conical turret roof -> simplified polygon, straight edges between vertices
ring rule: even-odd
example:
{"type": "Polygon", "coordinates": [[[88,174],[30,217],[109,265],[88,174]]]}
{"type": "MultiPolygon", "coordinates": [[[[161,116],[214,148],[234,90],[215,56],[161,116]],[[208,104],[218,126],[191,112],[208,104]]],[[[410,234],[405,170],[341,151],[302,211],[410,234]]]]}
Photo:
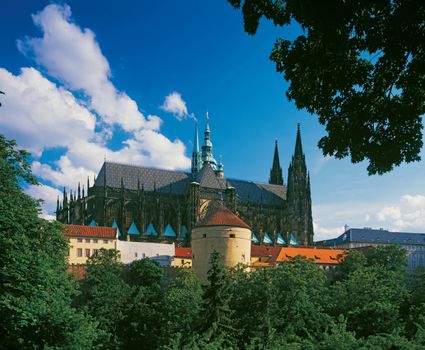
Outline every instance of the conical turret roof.
{"type": "Polygon", "coordinates": [[[222,205],[209,205],[212,207],[208,211],[204,218],[196,225],[196,227],[219,226],[228,226],[245,228],[251,230],[248,224],[246,223],[240,218],[231,211],[222,205]]]}

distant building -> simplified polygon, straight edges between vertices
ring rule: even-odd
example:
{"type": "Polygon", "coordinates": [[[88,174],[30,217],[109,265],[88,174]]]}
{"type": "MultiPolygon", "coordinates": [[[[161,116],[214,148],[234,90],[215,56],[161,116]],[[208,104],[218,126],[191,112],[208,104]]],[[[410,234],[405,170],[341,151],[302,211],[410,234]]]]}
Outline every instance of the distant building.
{"type": "Polygon", "coordinates": [[[254,246],[253,244],[251,251],[251,265],[253,268],[264,267],[270,267],[288,261],[292,258],[299,256],[312,260],[315,264],[319,265],[322,269],[327,270],[337,266],[345,257],[347,253],[344,249],[340,249],[306,247],[288,247],[266,246],[254,246]]]}
{"type": "Polygon", "coordinates": [[[425,266],[425,233],[392,232],[382,229],[362,228],[364,229],[355,228],[351,228],[338,237],[333,239],[326,240],[315,242],[316,246],[332,247],[344,249],[350,249],[374,246],[393,245],[399,245],[407,251],[408,255],[408,266],[410,270],[421,266],[425,266]]]}
{"type": "Polygon", "coordinates": [[[141,242],[125,241],[117,240],[116,249],[120,252],[121,262],[125,264],[128,264],[140,259],[149,258],[158,262],[161,266],[166,267],[170,267],[172,263],[173,257],[175,253],[175,247],[174,243],[163,243],[141,242]]]}
{"type": "Polygon", "coordinates": [[[172,264],[173,267],[180,268],[191,268],[192,266],[192,249],[187,247],[175,247],[175,251],[174,258],[172,264]]]}
{"type": "Polygon", "coordinates": [[[86,264],[87,260],[90,256],[95,255],[103,248],[108,250],[117,248],[116,242],[117,230],[113,228],[107,227],[73,225],[72,225],[67,225],[64,234],[69,242],[68,259],[68,263],[72,265],[77,264],[86,264]]]}
{"type": "MultiPolygon", "coordinates": [[[[203,145],[199,148],[197,124],[195,134],[191,171],[177,171],[122,164],[105,161],[93,184],[88,181],[86,187],[78,185],[77,191],[69,193],[64,189],[62,201],[57,200],[56,219],[64,223],[86,225],[95,220],[101,226],[117,226],[124,240],[130,235],[136,240],[152,240],[183,241],[188,247],[192,229],[203,218],[211,201],[220,201],[234,213],[241,217],[252,229],[261,242],[265,236],[273,245],[281,236],[291,232],[300,245],[313,245],[313,225],[311,205],[310,179],[301,142],[301,134],[299,126],[296,135],[295,149],[288,169],[287,186],[284,180],[276,141],[268,184],[225,177],[223,163],[214,158],[208,117],[205,126],[203,145]]],[[[250,165],[247,161],[246,168],[250,165]]]]}

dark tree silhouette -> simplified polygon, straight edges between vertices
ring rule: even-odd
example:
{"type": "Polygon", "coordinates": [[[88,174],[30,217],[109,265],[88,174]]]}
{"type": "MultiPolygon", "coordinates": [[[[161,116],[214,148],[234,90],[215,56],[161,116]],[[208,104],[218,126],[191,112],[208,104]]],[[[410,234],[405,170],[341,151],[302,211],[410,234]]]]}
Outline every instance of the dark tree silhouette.
{"type": "Polygon", "coordinates": [[[296,22],[300,27],[300,34],[293,40],[279,37],[269,58],[276,63],[276,68],[290,84],[286,94],[289,100],[294,100],[297,107],[319,116],[319,122],[325,126],[328,134],[318,142],[324,154],[342,158],[350,156],[353,163],[369,160],[368,174],[382,174],[405,162],[419,161],[422,144],[422,116],[425,112],[425,2],[414,0],[399,1],[383,0],[360,1],[356,0],[339,1],[257,0],[228,0],[235,8],[242,8],[246,33],[256,34],[260,19],[264,16],[278,26],[285,26],[296,22]]]}

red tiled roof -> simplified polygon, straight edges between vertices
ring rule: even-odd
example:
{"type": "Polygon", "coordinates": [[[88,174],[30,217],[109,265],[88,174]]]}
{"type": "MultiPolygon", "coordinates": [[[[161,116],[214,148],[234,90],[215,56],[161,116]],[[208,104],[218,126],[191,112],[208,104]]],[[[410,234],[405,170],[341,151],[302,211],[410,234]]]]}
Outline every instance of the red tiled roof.
{"type": "Polygon", "coordinates": [[[178,247],[176,247],[175,250],[175,257],[184,258],[192,258],[192,248],[178,247]]]}
{"type": "Polygon", "coordinates": [[[320,264],[330,264],[335,265],[340,263],[344,258],[346,254],[346,251],[339,249],[326,249],[318,248],[300,247],[296,248],[292,247],[283,247],[277,257],[275,262],[280,262],[287,261],[291,258],[293,258],[300,255],[309,259],[313,259],[315,263],[320,264]]]}
{"type": "Polygon", "coordinates": [[[70,225],[66,225],[66,229],[64,235],[68,237],[84,237],[103,238],[107,238],[112,239],[116,237],[116,228],[97,226],[92,226],[74,225],[68,224],[70,225]]]}
{"type": "Polygon", "coordinates": [[[273,261],[276,259],[280,252],[282,247],[272,246],[264,246],[252,245],[251,248],[251,257],[269,257],[271,261],[272,259],[273,261]]]}
{"type": "Polygon", "coordinates": [[[245,222],[231,211],[222,205],[209,211],[206,215],[195,227],[212,226],[231,226],[244,228],[251,229],[245,222]]]}

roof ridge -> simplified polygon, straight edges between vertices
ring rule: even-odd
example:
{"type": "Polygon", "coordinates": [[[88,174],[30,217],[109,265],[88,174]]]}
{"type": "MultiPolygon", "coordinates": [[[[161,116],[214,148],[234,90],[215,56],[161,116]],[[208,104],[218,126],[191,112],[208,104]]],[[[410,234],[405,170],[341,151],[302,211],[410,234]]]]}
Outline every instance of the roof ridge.
{"type": "Polygon", "coordinates": [[[110,161],[106,161],[102,164],[102,168],[104,164],[112,164],[125,166],[142,169],[146,169],[159,170],[168,172],[179,173],[190,175],[191,175],[191,172],[187,172],[182,170],[178,170],[166,169],[150,166],[144,166],[132,164],[125,163],[121,162],[110,161]]]}

